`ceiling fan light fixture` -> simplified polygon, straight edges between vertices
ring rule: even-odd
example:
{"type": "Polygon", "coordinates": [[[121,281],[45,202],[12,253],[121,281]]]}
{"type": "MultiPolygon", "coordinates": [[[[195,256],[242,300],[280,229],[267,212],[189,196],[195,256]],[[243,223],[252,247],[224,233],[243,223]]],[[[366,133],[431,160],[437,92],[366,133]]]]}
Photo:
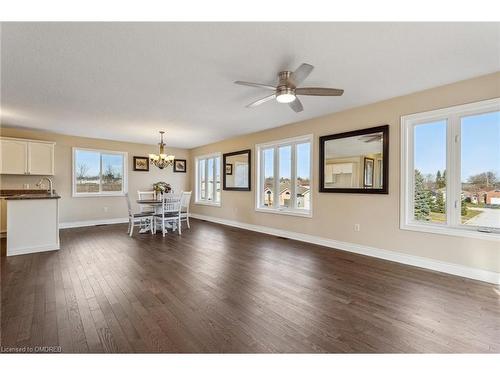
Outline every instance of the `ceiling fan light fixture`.
{"type": "Polygon", "coordinates": [[[276,100],[280,103],[289,103],[293,102],[296,98],[294,94],[287,93],[283,94],[277,95],[276,100]]]}
{"type": "Polygon", "coordinates": [[[289,103],[293,102],[296,98],[295,94],[293,90],[293,89],[286,87],[278,87],[277,89],[276,96],[276,100],[280,103],[289,103]]]}

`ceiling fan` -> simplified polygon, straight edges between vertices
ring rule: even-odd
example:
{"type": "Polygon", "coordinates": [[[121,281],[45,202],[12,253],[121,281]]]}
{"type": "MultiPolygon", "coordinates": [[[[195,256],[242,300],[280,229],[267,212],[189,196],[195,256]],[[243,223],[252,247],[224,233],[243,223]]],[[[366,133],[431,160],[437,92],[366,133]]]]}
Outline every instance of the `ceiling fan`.
{"type": "Polygon", "coordinates": [[[252,108],[271,100],[275,99],[280,103],[287,103],[295,112],[299,112],[303,111],[303,106],[297,95],[324,96],[341,96],[345,90],[340,89],[313,87],[296,87],[301,83],[309,76],[314,67],[308,63],[303,63],[294,72],[288,71],[282,71],[278,73],[278,84],[276,87],[271,85],[241,81],[234,81],[235,84],[262,88],[274,91],[274,93],[251,103],[246,106],[248,108],[252,108]]]}

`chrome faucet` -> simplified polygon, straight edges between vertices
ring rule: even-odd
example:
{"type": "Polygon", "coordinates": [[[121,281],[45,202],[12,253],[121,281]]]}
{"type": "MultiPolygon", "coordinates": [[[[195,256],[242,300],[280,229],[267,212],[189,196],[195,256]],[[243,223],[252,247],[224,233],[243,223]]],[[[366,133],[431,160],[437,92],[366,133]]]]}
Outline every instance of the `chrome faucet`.
{"type": "Polygon", "coordinates": [[[49,189],[48,191],[50,195],[53,195],[53,184],[52,180],[48,177],[43,176],[40,180],[36,185],[36,186],[41,187],[42,185],[43,180],[47,180],[49,184],[49,189]]]}

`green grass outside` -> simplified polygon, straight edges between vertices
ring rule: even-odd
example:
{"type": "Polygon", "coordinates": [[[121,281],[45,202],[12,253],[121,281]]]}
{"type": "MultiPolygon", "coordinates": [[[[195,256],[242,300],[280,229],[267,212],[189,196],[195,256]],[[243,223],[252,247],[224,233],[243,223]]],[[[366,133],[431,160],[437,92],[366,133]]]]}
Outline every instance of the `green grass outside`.
{"type": "Polygon", "coordinates": [[[479,210],[468,209],[467,212],[468,213],[464,216],[462,216],[462,223],[463,223],[472,218],[480,214],[482,212],[479,210]]]}
{"type": "Polygon", "coordinates": [[[480,207],[478,208],[483,208],[485,207],[485,203],[483,202],[477,204],[469,203],[471,202],[467,202],[465,203],[468,208],[475,208],[480,207]]]}
{"type": "MultiPolygon", "coordinates": [[[[431,222],[441,223],[445,223],[446,221],[446,214],[442,213],[431,212],[429,216],[431,222]]],[[[461,220],[462,224],[481,213],[482,212],[478,210],[468,209],[466,215],[461,217],[461,220]]]]}

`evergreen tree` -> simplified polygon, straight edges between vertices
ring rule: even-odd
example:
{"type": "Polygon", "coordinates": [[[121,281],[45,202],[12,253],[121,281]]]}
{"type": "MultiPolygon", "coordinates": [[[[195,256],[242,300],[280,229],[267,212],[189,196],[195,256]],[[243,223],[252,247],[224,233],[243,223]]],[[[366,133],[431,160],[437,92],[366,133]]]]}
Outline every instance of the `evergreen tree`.
{"type": "Polygon", "coordinates": [[[433,207],[433,212],[444,213],[445,213],[445,204],[444,195],[443,191],[437,191],[436,194],[436,198],[435,203],[433,207]]]}
{"type": "Polygon", "coordinates": [[[424,185],[424,179],[420,171],[416,169],[415,172],[415,181],[414,204],[414,216],[416,220],[429,220],[430,209],[429,198],[429,192],[425,190],[424,185]]]}
{"type": "Polygon", "coordinates": [[[441,175],[441,170],[438,170],[436,174],[436,188],[439,189],[444,188],[446,185],[446,171],[445,169],[441,175]]]}
{"type": "Polygon", "coordinates": [[[466,216],[467,214],[467,209],[466,202],[463,196],[461,199],[461,214],[462,216],[466,216]]]}

